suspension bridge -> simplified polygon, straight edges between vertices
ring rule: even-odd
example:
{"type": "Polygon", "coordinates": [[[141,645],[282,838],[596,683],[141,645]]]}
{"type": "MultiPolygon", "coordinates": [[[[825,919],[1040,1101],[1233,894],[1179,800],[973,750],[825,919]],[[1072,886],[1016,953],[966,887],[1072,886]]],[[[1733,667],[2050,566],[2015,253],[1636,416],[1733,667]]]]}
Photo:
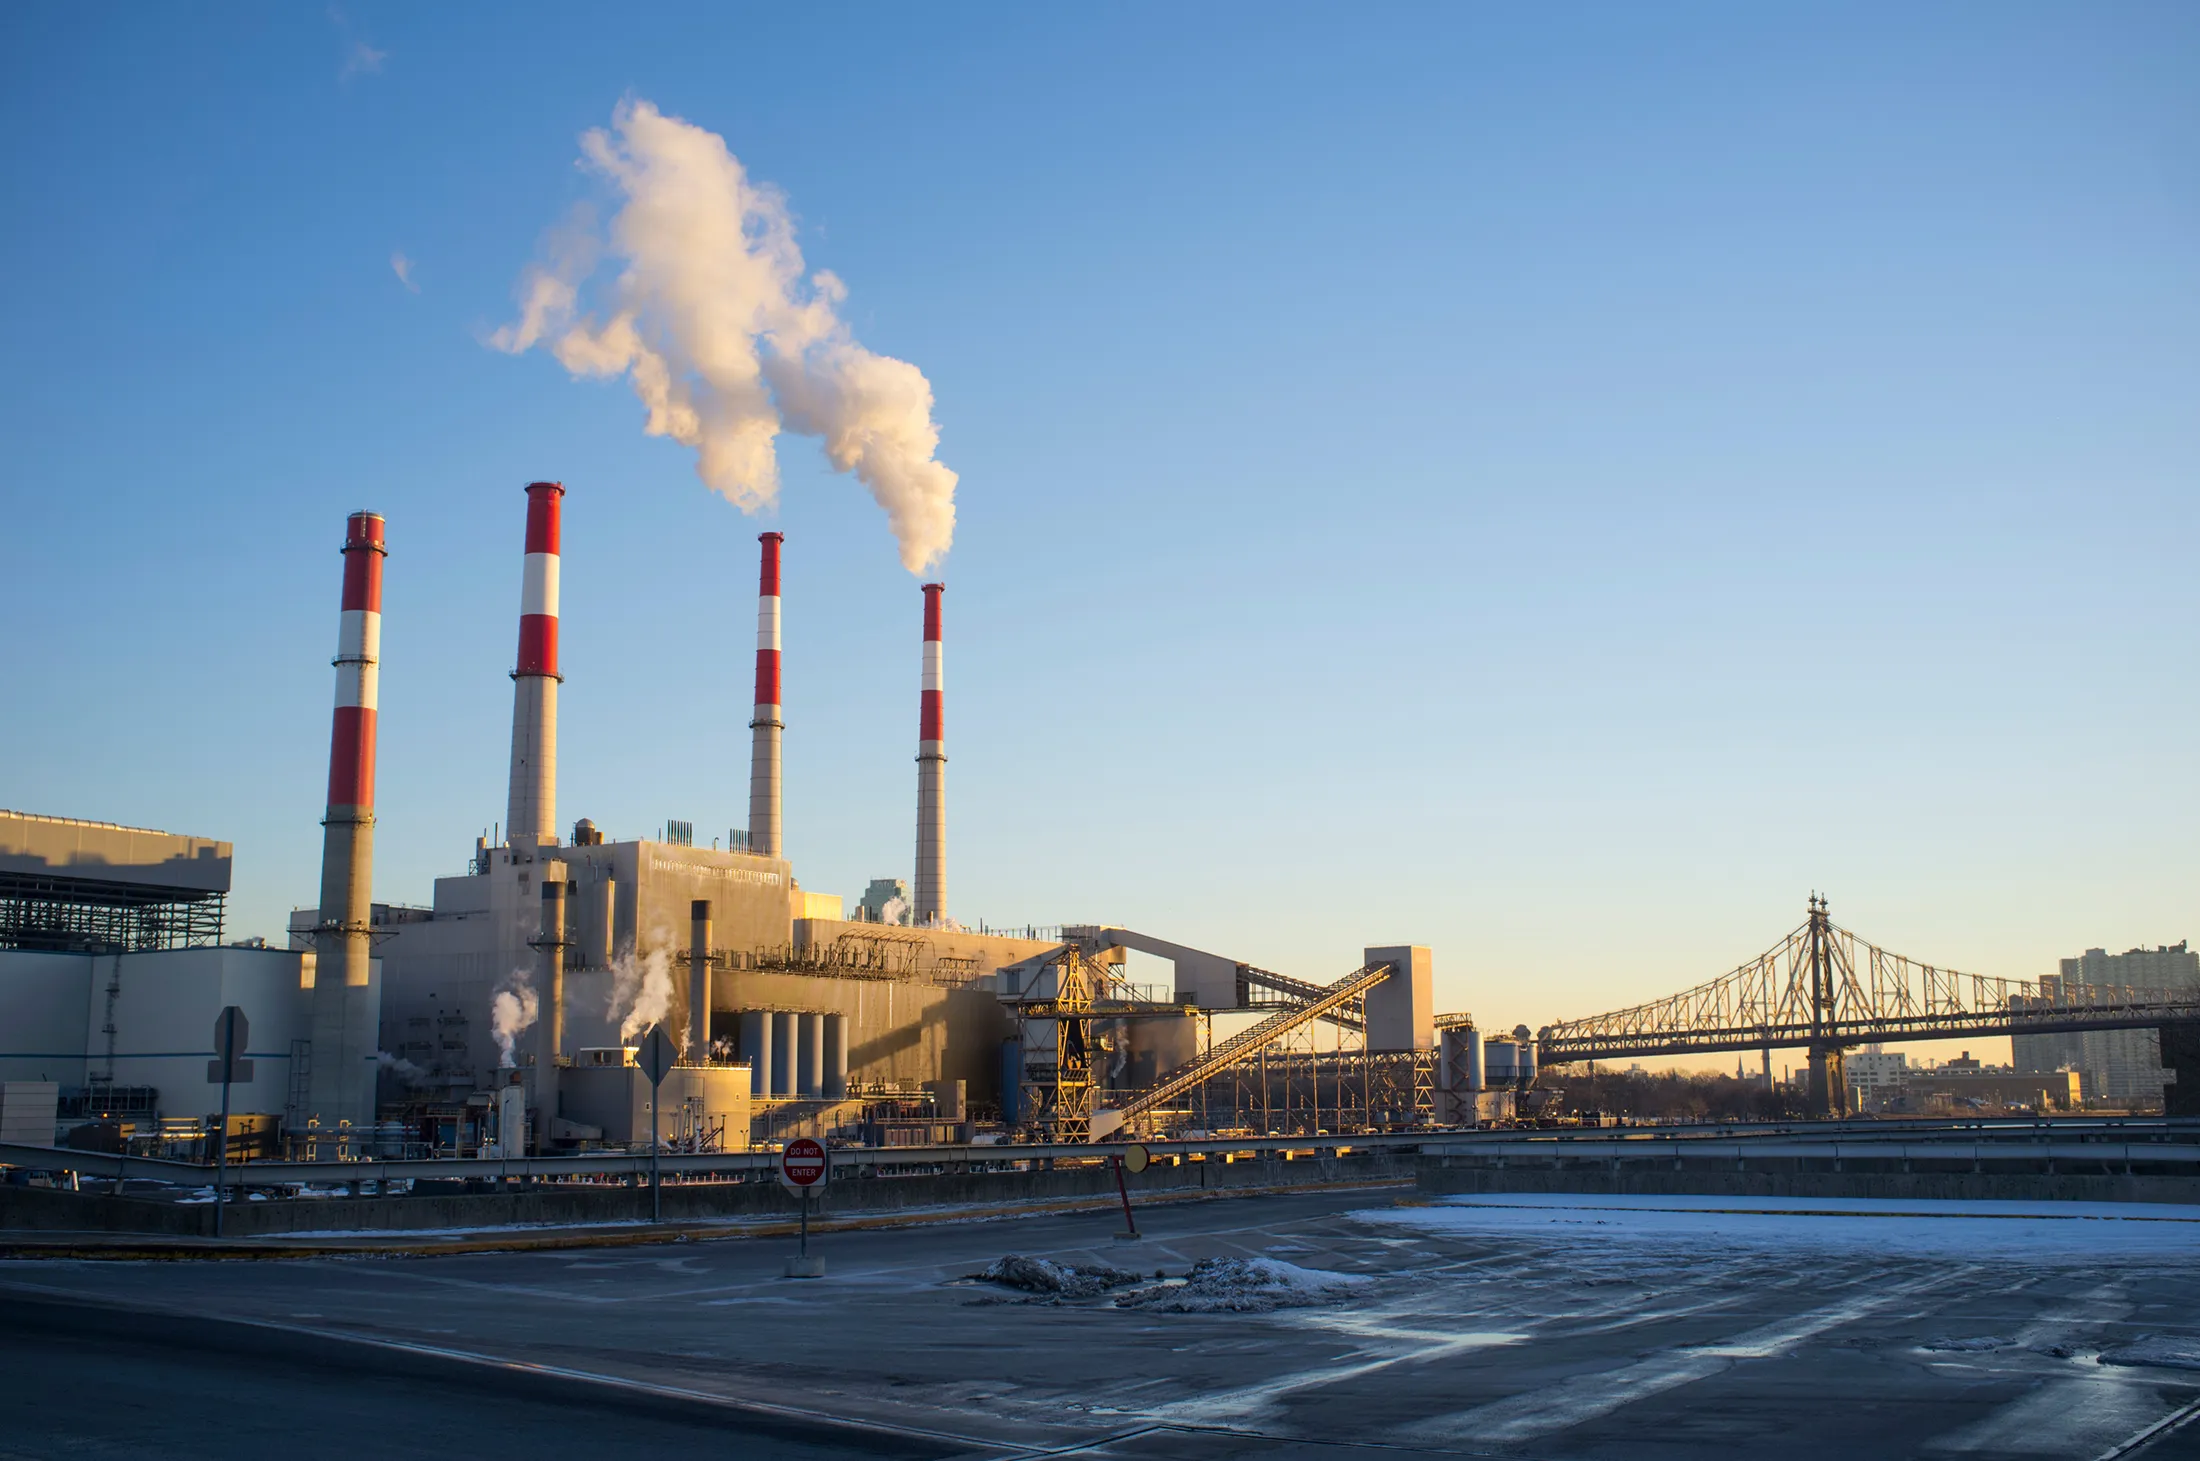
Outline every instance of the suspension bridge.
{"type": "Polygon", "coordinates": [[[1809,1051],[1813,1107],[1838,1114],[1847,1099],[1841,1052],[1863,1043],[2142,1028],[2161,1029],[2163,1063],[2179,1073],[2168,1100],[2173,1114],[2200,1114],[2200,988],[2154,989],[1986,976],[1939,967],[1882,948],[1831,921],[1825,898],[1812,894],[1806,921],[1757,958],[1716,979],[1659,1000],[1547,1026],[1536,1037],[1540,1065],[1645,1057],[1796,1048],[1809,1051]]]}

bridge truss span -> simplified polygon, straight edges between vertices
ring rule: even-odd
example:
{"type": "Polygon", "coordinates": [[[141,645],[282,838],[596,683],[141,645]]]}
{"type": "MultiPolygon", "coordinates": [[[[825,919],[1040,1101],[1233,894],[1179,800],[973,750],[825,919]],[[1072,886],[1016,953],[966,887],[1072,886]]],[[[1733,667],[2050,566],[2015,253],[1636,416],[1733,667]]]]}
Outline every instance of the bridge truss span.
{"type": "Polygon", "coordinates": [[[1830,921],[1825,900],[1813,895],[1807,921],[1752,961],[1718,978],[1666,998],[1582,1019],[1557,1022],[1538,1033],[1540,1064],[1801,1047],[1825,1053],[1864,1042],[2135,1028],[2200,1020],[2200,990],[2135,988],[1984,976],[1933,965],[1882,948],[1830,921]]]}

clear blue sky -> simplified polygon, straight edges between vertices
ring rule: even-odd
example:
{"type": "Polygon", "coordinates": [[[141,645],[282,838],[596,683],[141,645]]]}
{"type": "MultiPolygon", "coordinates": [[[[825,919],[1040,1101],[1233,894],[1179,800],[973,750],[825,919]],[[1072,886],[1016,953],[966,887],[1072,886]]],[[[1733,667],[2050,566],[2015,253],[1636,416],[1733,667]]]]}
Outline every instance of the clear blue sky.
{"type": "Polygon", "coordinates": [[[435,7],[7,7],[0,21],[9,344],[1,358],[0,805],[212,834],[237,844],[236,933],[272,932],[316,887],[343,515],[369,506],[389,516],[377,897],[420,902],[503,811],[524,481],[567,482],[562,813],[630,836],[685,817],[703,834],[744,822],[755,532],[787,532],[787,844],[806,886],[849,894],[912,863],[919,597],[875,508],[804,439],[782,438],[783,504],[750,521],[699,485],[687,450],[645,435],[630,391],[484,348],[544,230],[588,190],[575,139],[631,95],[709,129],[789,198],[810,264],[839,273],[862,341],[923,368],[962,494],[949,590],[950,908],[965,919],[1122,922],[1314,977],[1343,973],[1366,943],[1432,943],[1442,1005],[1531,1024],[1664,993],[1742,962],[1800,920],[1807,891],[1880,943],[1963,969],[2031,976],[2067,953],[2198,936],[2194,671],[2200,646],[2200,10],[2188,4],[978,8],[435,7]]]}

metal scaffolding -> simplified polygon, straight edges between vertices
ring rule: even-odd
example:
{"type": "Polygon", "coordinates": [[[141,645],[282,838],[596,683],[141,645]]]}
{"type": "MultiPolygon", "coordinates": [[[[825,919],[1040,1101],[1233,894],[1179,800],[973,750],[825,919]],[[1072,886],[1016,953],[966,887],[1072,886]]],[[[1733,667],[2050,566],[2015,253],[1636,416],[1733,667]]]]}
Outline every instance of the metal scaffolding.
{"type": "Polygon", "coordinates": [[[141,952],[218,945],[222,939],[226,894],[204,890],[23,873],[0,873],[0,948],[73,953],[141,952]]]}

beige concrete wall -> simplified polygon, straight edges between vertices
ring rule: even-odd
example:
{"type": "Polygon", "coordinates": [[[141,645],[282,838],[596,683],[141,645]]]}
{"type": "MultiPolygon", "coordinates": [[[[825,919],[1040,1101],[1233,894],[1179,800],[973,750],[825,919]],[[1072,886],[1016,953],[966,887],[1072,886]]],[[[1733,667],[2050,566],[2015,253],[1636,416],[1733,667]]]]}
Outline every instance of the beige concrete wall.
{"type": "Polygon", "coordinates": [[[1363,958],[1368,965],[1387,963],[1394,965],[1394,973],[1369,991],[1366,997],[1367,1047],[1375,1051],[1426,1050],[1434,1045],[1434,1016],[1431,949],[1424,946],[1366,947],[1363,958]]]}
{"type": "Polygon", "coordinates": [[[0,811],[0,871],[136,883],[204,892],[226,892],[230,886],[232,847],[230,843],[104,823],[0,811]]]}
{"type": "MultiPolygon", "coordinates": [[[[713,986],[714,1026],[724,1033],[739,1022],[728,1017],[748,1010],[787,1011],[843,1015],[848,1021],[849,1081],[914,1084],[941,1078],[967,1080],[973,1099],[997,1100],[999,1047],[1013,1032],[1013,1023],[993,992],[984,988],[951,988],[923,981],[850,978],[744,970],[718,974],[713,986]]],[[[737,1051],[737,1058],[747,1058],[752,1052],[737,1051]]]]}

